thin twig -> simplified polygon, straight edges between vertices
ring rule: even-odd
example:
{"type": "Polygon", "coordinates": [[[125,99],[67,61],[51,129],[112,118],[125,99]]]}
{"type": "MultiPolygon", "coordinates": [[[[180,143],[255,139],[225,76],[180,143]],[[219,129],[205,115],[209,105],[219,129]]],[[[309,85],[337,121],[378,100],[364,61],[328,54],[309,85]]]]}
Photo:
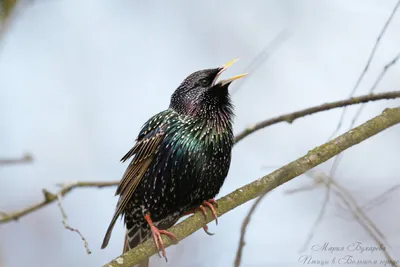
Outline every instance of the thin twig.
{"type": "Polygon", "coordinates": [[[63,196],[65,195],[75,188],[82,187],[97,187],[99,188],[117,185],[119,181],[108,181],[104,182],[100,181],[95,182],[87,181],[89,182],[84,182],[72,182],[65,185],[56,193],[54,194],[45,189],[42,190],[44,196],[43,200],[28,207],[17,211],[7,213],[6,211],[5,216],[0,217],[0,224],[16,220],[41,208],[57,200],[57,195],[63,196]]]}
{"type": "Polygon", "coordinates": [[[330,196],[330,188],[331,182],[328,180],[315,174],[315,172],[311,170],[311,171],[307,172],[308,175],[313,178],[314,184],[307,186],[302,187],[288,190],[285,191],[286,194],[290,194],[297,193],[314,190],[324,184],[326,192],[323,204],[317,217],[304,243],[302,248],[300,250],[301,252],[305,251],[308,247],[315,233],[318,226],[322,220],[325,214],[327,206],[329,202],[330,196]]]}
{"type": "MultiPolygon", "coordinates": [[[[369,226],[368,223],[363,220],[365,215],[365,213],[363,217],[361,215],[364,213],[360,213],[359,210],[355,210],[351,208],[351,202],[346,199],[346,197],[342,196],[340,198],[352,212],[355,218],[359,223],[374,240],[379,246],[386,244],[379,239],[379,238],[369,226]]],[[[397,261],[392,259],[394,258],[389,254],[389,253],[386,247],[385,245],[385,247],[382,251],[386,258],[394,267],[398,267],[397,261]]],[[[336,191],[336,195],[340,196],[340,191],[336,191]]]]}
{"type": "Polygon", "coordinates": [[[342,186],[337,182],[332,180],[332,184],[336,187],[337,191],[344,195],[346,200],[348,201],[352,204],[354,208],[353,208],[355,212],[352,213],[356,212],[361,219],[367,223],[378,236],[385,242],[386,242],[384,234],[379,229],[372,220],[368,217],[364,211],[358,204],[356,200],[350,193],[347,189],[342,186]]]}
{"type": "MultiPolygon", "coordinates": [[[[283,43],[288,37],[288,30],[284,29],[269,43],[266,46],[245,69],[244,73],[252,73],[252,77],[256,71],[262,66],[271,55],[275,51],[280,48],[283,43]]],[[[244,79],[235,84],[235,86],[231,91],[232,95],[238,91],[249,79],[244,79]]]]}
{"type": "Polygon", "coordinates": [[[322,205],[319,213],[308,235],[301,251],[305,251],[309,245],[309,244],[314,236],[318,226],[321,222],[326,212],[327,206],[329,202],[330,196],[330,183],[327,182],[326,187],[326,191],[324,201],[322,205]]]}
{"type": "Polygon", "coordinates": [[[57,198],[58,206],[61,212],[62,216],[62,222],[65,229],[75,232],[80,236],[84,243],[84,246],[86,250],[87,254],[91,254],[91,250],[89,248],[88,242],[86,239],[79,230],[80,229],[74,228],[73,228],[68,224],[67,219],[67,215],[63,207],[62,202],[62,198],[61,194],[57,194],[57,198]]]}
{"type": "Polygon", "coordinates": [[[303,192],[312,191],[317,188],[318,188],[318,184],[311,184],[313,185],[305,186],[301,187],[287,190],[284,192],[287,194],[293,194],[303,192]]]}
{"type": "Polygon", "coordinates": [[[254,132],[277,123],[284,122],[291,123],[297,119],[303,117],[320,112],[342,107],[379,100],[388,99],[394,99],[400,97],[400,91],[395,91],[391,92],[387,92],[378,94],[370,94],[338,101],[327,103],[302,110],[275,117],[255,124],[247,128],[238,134],[235,138],[235,142],[237,143],[247,136],[254,132]]]}
{"type": "MultiPolygon", "coordinates": [[[[333,185],[336,187],[335,194],[339,196],[341,200],[345,203],[348,208],[352,213],[356,219],[363,227],[367,232],[374,240],[378,245],[383,245],[387,242],[383,234],[375,224],[365,213],[351,194],[342,186],[336,182],[332,181],[333,185]]],[[[388,261],[392,263],[392,266],[398,266],[389,253],[386,248],[383,252],[388,261]]]]}
{"type": "MultiPolygon", "coordinates": [[[[388,189],[376,197],[370,200],[362,206],[361,205],[361,209],[365,212],[369,211],[376,207],[376,206],[381,205],[387,201],[391,194],[400,189],[400,185],[396,185],[388,189]]],[[[340,203],[336,203],[338,208],[339,208],[342,210],[347,210],[342,206],[338,204],[340,203]]],[[[347,220],[350,218],[346,218],[342,216],[344,220],[345,219],[347,220]]]]}
{"type": "Polygon", "coordinates": [[[381,204],[386,201],[390,194],[391,194],[399,189],[400,189],[400,185],[395,185],[384,192],[367,203],[362,206],[362,209],[366,211],[370,210],[376,206],[381,204]]]}
{"type": "MultiPolygon", "coordinates": [[[[400,57],[400,53],[399,53],[389,62],[385,65],[380,73],[372,86],[369,91],[369,94],[373,94],[375,90],[378,86],[387,73],[389,69],[395,65],[400,57]]],[[[333,163],[330,171],[329,176],[333,178],[340,162],[343,156],[343,154],[338,154],[340,155],[336,156],[333,163]]],[[[366,103],[362,103],[358,108],[358,109],[351,122],[347,130],[353,128],[357,120],[361,114],[366,103]]]]}
{"type": "MultiPolygon", "coordinates": [[[[400,53],[398,53],[393,59],[384,66],[377,78],[372,86],[369,91],[369,94],[372,94],[378,86],[385,76],[390,68],[394,66],[398,61],[400,57],[400,53]]],[[[359,117],[361,115],[362,111],[365,106],[365,104],[361,104],[358,109],[354,117],[353,118],[349,128],[351,128],[355,125],[356,121],[359,117]]]]}
{"type": "Polygon", "coordinates": [[[259,198],[256,199],[256,200],[249,211],[247,215],[243,221],[241,228],[241,232],[239,244],[236,255],[234,265],[235,267],[239,267],[241,263],[242,259],[243,250],[245,245],[245,241],[244,239],[247,228],[250,222],[252,216],[251,216],[255,211],[260,201],[262,200],[260,196],[259,198]]]}
{"type": "MultiPolygon", "coordinates": [[[[390,15],[386,21],[379,34],[371,51],[368,59],[352,90],[349,96],[349,97],[353,97],[355,93],[362,81],[368,70],[377,50],[385,33],[400,5],[400,0],[399,0],[394,7],[390,15]]],[[[339,121],[336,128],[333,132],[328,140],[332,139],[338,132],[340,129],[342,125],[347,109],[346,106],[342,111],[339,121]]]]}
{"type": "MultiPolygon", "coordinates": [[[[389,246],[386,241],[384,235],[370,218],[366,214],[364,209],[358,205],[356,200],[346,188],[342,186],[331,178],[323,173],[318,173],[310,171],[308,173],[311,177],[317,181],[325,180],[324,181],[325,186],[331,185],[330,187],[334,193],[346,206],[348,211],[350,211],[353,216],[357,221],[367,232],[375,242],[379,245],[384,245],[389,246]]],[[[386,249],[383,252],[388,261],[396,263],[393,258],[386,249]]],[[[317,219],[311,232],[309,236],[312,238],[313,234],[311,236],[311,233],[314,233],[317,225],[319,224],[319,220],[317,219]]],[[[305,243],[308,244],[309,240],[305,243]]],[[[388,191],[384,192],[388,194],[388,191]]],[[[338,206],[343,209],[342,206],[338,206]]],[[[398,266],[397,264],[392,266],[398,266]]],[[[324,208],[321,210],[325,210],[324,208]]],[[[320,182],[317,183],[320,184],[320,182]]],[[[317,217],[320,218],[320,216],[317,217]]]]}
{"type": "Polygon", "coordinates": [[[23,156],[24,157],[13,159],[0,159],[0,165],[7,165],[18,164],[29,163],[33,162],[33,157],[29,154],[27,154],[23,156]]]}

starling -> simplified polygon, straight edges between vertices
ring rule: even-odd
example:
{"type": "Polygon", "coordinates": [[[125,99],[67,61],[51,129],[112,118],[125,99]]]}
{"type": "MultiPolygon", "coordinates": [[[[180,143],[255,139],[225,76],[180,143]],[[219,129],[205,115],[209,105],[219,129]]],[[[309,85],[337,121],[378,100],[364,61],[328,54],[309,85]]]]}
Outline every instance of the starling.
{"type": "Polygon", "coordinates": [[[205,213],[205,207],[209,207],[217,219],[213,206],[215,202],[213,198],[218,194],[228,173],[231,159],[231,152],[234,141],[232,128],[233,108],[229,95],[228,88],[231,82],[246,75],[242,74],[217,82],[218,77],[238,59],[229,62],[221,67],[197,71],[189,75],[180,85],[172,95],[169,108],[155,115],[144,124],[136,140],[136,145],[121,159],[122,163],[133,157],[122,178],[115,193],[120,196],[116,209],[103,241],[102,248],[106,247],[109,241],[113,227],[118,217],[122,214],[127,230],[125,241],[124,253],[153,236],[157,249],[162,251],[164,258],[166,255],[161,234],[165,234],[176,240],[175,234],[165,231],[175,224],[179,218],[198,209],[205,213]]]}

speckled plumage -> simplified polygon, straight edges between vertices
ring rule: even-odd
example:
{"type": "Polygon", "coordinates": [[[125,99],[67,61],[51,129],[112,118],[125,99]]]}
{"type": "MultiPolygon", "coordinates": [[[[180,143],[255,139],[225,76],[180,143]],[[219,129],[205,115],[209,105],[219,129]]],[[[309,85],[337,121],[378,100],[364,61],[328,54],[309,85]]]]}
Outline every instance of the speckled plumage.
{"type": "Polygon", "coordinates": [[[123,162],[133,157],[115,193],[120,197],[113,220],[110,224],[103,242],[102,249],[107,245],[114,223],[119,216],[123,214],[127,230],[126,250],[134,247],[150,237],[152,232],[143,215],[149,213],[155,226],[160,229],[166,229],[170,227],[188,211],[199,207],[204,200],[214,198],[222,186],[229,170],[233,140],[232,123],[233,111],[228,91],[229,83],[216,83],[216,79],[224,68],[215,68],[196,72],[187,77],[172,95],[169,108],[155,115],[144,124],[134,147],[122,158],[123,162]]]}

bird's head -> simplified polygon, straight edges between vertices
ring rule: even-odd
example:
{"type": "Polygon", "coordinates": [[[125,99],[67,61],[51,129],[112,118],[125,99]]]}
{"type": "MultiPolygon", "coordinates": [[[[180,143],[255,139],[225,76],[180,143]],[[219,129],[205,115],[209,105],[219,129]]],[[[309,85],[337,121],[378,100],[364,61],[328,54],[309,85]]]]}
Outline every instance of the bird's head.
{"type": "Polygon", "coordinates": [[[229,85],[234,81],[245,76],[247,74],[240,74],[225,80],[217,81],[218,77],[230,66],[238,60],[235,59],[218,68],[199,70],[189,75],[174,92],[171,98],[170,108],[183,115],[209,117],[214,117],[216,113],[223,112],[232,113],[232,103],[231,105],[228,89],[229,85]]]}

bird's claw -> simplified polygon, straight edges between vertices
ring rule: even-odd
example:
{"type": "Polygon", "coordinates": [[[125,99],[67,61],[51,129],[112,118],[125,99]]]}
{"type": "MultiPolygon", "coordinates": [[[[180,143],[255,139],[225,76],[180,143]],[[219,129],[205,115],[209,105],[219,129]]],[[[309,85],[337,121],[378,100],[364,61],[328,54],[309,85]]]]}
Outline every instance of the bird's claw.
{"type": "MultiPolygon", "coordinates": [[[[218,207],[218,203],[213,199],[211,199],[207,201],[203,201],[203,203],[198,208],[191,210],[190,210],[183,215],[189,215],[194,213],[199,210],[203,213],[204,217],[207,218],[207,213],[205,207],[206,205],[212,212],[213,216],[216,221],[216,224],[218,224],[218,217],[215,210],[213,205],[216,205],[214,206],[218,207]]],[[[205,225],[202,227],[206,234],[210,235],[211,236],[215,234],[208,231],[208,227],[209,226],[205,225]]]]}
{"type": "Polygon", "coordinates": [[[203,226],[203,230],[204,230],[206,234],[211,236],[215,234],[216,233],[212,233],[208,231],[208,227],[209,226],[205,225],[203,226]]]}
{"type": "Polygon", "coordinates": [[[165,230],[159,230],[153,223],[150,217],[150,215],[146,215],[145,218],[149,225],[151,229],[156,248],[157,248],[157,252],[159,256],[160,257],[161,257],[159,252],[160,252],[161,249],[162,255],[166,261],[168,261],[167,259],[164,242],[163,241],[161,235],[162,234],[166,235],[173,239],[174,241],[178,242],[178,240],[176,236],[172,233],[165,230]]]}
{"type": "MultiPolygon", "coordinates": [[[[218,217],[215,210],[213,205],[216,205],[218,208],[218,206],[217,202],[213,199],[211,199],[207,201],[203,201],[203,205],[207,206],[211,211],[216,222],[216,225],[218,225],[218,217]]],[[[200,205],[200,209],[202,209],[204,215],[206,216],[206,213],[203,206],[202,205],[200,205]],[[203,210],[202,208],[203,207],[203,210]]]]}

